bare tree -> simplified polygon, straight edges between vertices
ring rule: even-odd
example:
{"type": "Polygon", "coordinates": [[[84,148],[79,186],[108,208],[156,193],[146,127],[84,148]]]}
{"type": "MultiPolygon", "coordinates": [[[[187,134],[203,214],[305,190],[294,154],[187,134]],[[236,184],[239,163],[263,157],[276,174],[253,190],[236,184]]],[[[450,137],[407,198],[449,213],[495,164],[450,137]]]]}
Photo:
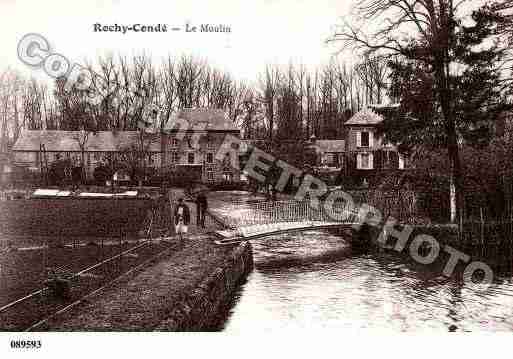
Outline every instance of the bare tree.
{"type": "Polygon", "coordinates": [[[433,80],[433,91],[436,101],[436,113],[440,120],[439,128],[443,134],[444,140],[450,163],[450,221],[455,222],[458,207],[461,207],[462,169],[460,161],[458,141],[459,137],[457,125],[457,107],[460,101],[455,97],[459,90],[454,78],[463,72],[455,59],[462,51],[463,46],[479,45],[484,37],[494,35],[490,26],[486,32],[477,33],[477,29],[465,26],[462,21],[463,16],[474,10],[479,10],[473,20],[479,21],[481,26],[488,26],[495,21],[500,22],[504,19],[498,19],[498,13],[491,13],[489,8],[481,8],[479,4],[470,5],[465,1],[441,0],[359,0],[355,7],[355,15],[350,23],[345,21],[330,40],[341,42],[344,47],[362,51],[364,55],[378,55],[389,58],[409,59],[429,73],[433,80]],[[473,31],[474,37],[461,40],[469,31],[473,31]]]}
{"type": "MultiPolygon", "coordinates": [[[[451,221],[456,221],[457,196],[461,187],[461,168],[454,115],[452,110],[453,94],[450,87],[450,79],[451,75],[450,62],[451,41],[453,41],[455,28],[453,22],[455,18],[455,13],[462,2],[454,4],[453,0],[427,0],[423,1],[411,0],[360,0],[356,6],[356,10],[367,24],[376,24],[378,29],[372,33],[367,33],[362,30],[361,23],[345,23],[334,35],[331,41],[340,41],[346,46],[363,50],[367,54],[375,53],[397,55],[404,55],[411,51],[411,41],[417,41],[423,43],[430,54],[418,54],[417,59],[426,61],[424,56],[428,55],[436,80],[436,91],[440,99],[441,109],[447,137],[447,147],[451,164],[451,221]],[[404,33],[413,34],[405,38],[404,33]],[[377,25],[379,21],[382,25],[377,25]]],[[[366,26],[367,30],[373,26],[366,26]]]]}
{"type": "Polygon", "coordinates": [[[85,153],[88,141],[90,135],[90,131],[86,131],[84,127],[83,128],[72,136],[73,138],[77,143],[79,147],[81,156],[81,180],[84,181],[85,177],[85,163],[86,165],[85,157],[85,153]]]}
{"type": "Polygon", "coordinates": [[[23,115],[22,103],[22,99],[26,84],[25,80],[15,71],[14,71],[9,68],[0,73],[0,152],[6,152],[7,150],[8,144],[17,140],[22,128],[21,116],[23,115]]]}
{"type": "Polygon", "coordinates": [[[270,143],[273,141],[273,134],[275,123],[275,106],[277,86],[280,76],[280,72],[277,66],[267,65],[264,73],[259,82],[260,82],[261,94],[260,98],[265,108],[265,115],[268,125],[268,133],[267,137],[270,143]]]}

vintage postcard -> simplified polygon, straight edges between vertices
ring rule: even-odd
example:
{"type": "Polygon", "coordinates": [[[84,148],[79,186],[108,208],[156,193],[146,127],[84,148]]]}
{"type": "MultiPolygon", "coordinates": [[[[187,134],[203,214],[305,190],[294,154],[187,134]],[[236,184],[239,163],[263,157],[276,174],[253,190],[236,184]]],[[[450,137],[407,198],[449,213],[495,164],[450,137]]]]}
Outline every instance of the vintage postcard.
{"type": "MultiPolygon", "coordinates": [[[[137,1],[1,0],[0,11],[0,327],[7,352],[41,352],[65,332],[94,334],[99,342],[121,333],[127,346],[141,340],[172,340],[179,336],[168,332],[221,332],[221,338],[244,335],[302,333],[293,340],[301,347],[304,338],[321,339],[323,334],[359,333],[351,338],[370,348],[358,335],[374,333],[427,333],[445,338],[453,333],[513,332],[513,34],[513,2],[509,0],[379,0],[137,1]]],[[[210,335],[195,334],[191,347],[210,335]]]]}

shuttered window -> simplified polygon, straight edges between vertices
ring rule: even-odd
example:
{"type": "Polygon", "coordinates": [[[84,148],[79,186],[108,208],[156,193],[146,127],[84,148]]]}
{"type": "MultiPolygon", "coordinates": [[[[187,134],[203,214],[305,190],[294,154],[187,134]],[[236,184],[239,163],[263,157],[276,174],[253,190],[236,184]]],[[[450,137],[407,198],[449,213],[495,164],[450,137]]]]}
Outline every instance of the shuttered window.
{"type": "Polygon", "coordinates": [[[357,158],[357,169],[373,169],[373,154],[371,153],[358,153],[357,158]]]}
{"type": "Polygon", "coordinates": [[[362,131],[360,134],[360,141],[361,147],[369,147],[370,138],[369,133],[370,132],[362,131]]]}

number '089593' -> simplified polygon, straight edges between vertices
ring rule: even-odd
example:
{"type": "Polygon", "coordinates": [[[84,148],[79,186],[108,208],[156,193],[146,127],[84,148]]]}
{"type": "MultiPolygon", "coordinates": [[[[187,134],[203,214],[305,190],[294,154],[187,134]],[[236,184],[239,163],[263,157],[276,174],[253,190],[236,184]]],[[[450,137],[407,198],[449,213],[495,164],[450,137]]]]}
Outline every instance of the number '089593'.
{"type": "Polygon", "coordinates": [[[11,340],[10,343],[10,347],[13,349],[37,349],[41,348],[42,344],[40,340],[11,340]]]}

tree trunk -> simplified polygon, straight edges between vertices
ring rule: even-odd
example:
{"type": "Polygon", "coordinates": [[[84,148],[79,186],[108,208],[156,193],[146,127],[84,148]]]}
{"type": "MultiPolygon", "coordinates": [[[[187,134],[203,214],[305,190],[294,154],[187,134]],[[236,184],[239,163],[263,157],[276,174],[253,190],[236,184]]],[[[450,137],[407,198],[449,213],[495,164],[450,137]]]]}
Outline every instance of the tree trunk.
{"type": "Polygon", "coordinates": [[[450,185],[449,183],[450,189],[450,220],[451,224],[456,222],[457,214],[457,194],[456,190],[455,179],[452,172],[451,172],[450,177],[450,185]]]}
{"type": "MultiPolygon", "coordinates": [[[[448,49],[448,44],[445,44],[445,48],[436,53],[437,60],[435,63],[435,74],[441,108],[445,126],[445,131],[447,138],[446,144],[450,163],[450,182],[449,186],[450,198],[450,223],[456,223],[460,203],[462,183],[461,179],[462,175],[459,154],[458,138],[456,128],[455,117],[452,108],[452,96],[450,80],[450,74],[448,49]]],[[[447,40],[451,34],[445,37],[447,40]]]]}
{"type": "Polygon", "coordinates": [[[462,188],[461,173],[461,166],[459,156],[459,150],[455,132],[453,135],[448,137],[453,137],[453,140],[449,139],[450,142],[448,148],[448,152],[451,165],[450,180],[450,222],[455,224],[457,220],[458,208],[461,212],[461,192],[462,188]],[[451,143],[453,141],[456,143],[451,143]]]}
{"type": "Polygon", "coordinates": [[[83,149],[81,149],[81,181],[83,185],[84,183],[86,178],[85,161],[85,150],[83,149]]]}

